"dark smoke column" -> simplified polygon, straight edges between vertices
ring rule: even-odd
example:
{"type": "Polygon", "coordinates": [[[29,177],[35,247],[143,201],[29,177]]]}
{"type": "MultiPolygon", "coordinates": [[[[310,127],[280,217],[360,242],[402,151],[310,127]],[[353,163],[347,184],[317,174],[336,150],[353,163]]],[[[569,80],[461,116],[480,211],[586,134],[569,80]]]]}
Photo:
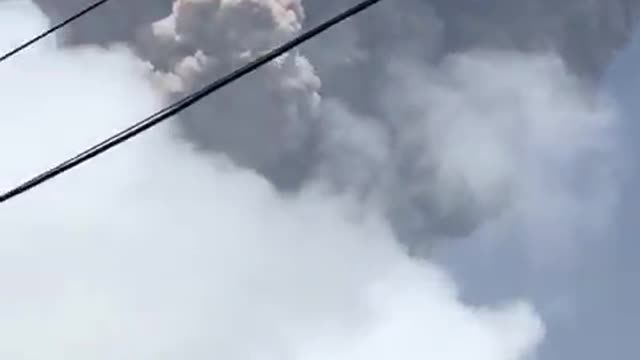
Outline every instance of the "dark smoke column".
{"type": "MultiPolygon", "coordinates": [[[[318,39],[208,99],[180,117],[184,137],[205,150],[226,154],[239,164],[259,171],[283,191],[294,190],[315,174],[329,179],[338,191],[352,191],[364,198],[377,191],[400,237],[409,243],[424,238],[465,236],[503,206],[501,198],[494,204],[480,199],[462,182],[449,192],[457,194],[455,199],[440,197],[442,182],[434,175],[442,164],[430,154],[433,144],[402,142],[399,122],[384,103],[384,90],[394,80],[388,65],[400,60],[426,67],[434,64],[451,54],[479,48],[531,52],[548,51],[559,54],[571,70],[589,82],[596,82],[617,51],[627,43],[640,14],[640,0],[387,0],[318,39]],[[375,129],[376,136],[391,144],[385,154],[392,164],[383,166],[369,159],[364,147],[343,136],[357,126],[375,129]],[[320,102],[320,78],[323,98],[320,102]],[[430,159],[426,165],[420,159],[430,159]]],[[[149,63],[160,85],[170,97],[180,97],[281,43],[301,30],[304,24],[315,24],[348,6],[343,0],[132,0],[114,2],[71,28],[67,44],[127,42],[149,63]]],[[[79,9],[85,0],[35,0],[52,16],[58,19],[79,9]]],[[[406,109],[395,109],[397,113],[412,113],[406,109]]]]}

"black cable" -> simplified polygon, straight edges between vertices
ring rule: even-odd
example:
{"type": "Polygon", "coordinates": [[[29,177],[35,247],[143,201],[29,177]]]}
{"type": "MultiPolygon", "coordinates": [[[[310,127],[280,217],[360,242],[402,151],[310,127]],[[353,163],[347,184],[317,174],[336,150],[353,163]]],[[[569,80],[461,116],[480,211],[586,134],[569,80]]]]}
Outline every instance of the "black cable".
{"type": "Polygon", "coordinates": [[[0,196],[0,203],[7,201],[83,163],[132,138],[137,135],[168,119],[201,100],[210,94],[252,72],[305,42],[317,36],[338,24],[376,4],[382,0],[365,0],[313,28],[229,74],[219,79],[175,103],[161,110],[132,126],[122,131],[87,150],[20,185],[0,196]]]}
{"type": "Polygon", "coordinates": [[[78,19],[108,2],[110,0],[100,0],[88,6],[79,12],[73,15],[65,20],[50,28],[44,32],[37,36],[27,41],[10,51],[0,57],[0,63],[1,63],[13,56],[26,49],[37,42],[61,29],[74,21],[78,19]]]}

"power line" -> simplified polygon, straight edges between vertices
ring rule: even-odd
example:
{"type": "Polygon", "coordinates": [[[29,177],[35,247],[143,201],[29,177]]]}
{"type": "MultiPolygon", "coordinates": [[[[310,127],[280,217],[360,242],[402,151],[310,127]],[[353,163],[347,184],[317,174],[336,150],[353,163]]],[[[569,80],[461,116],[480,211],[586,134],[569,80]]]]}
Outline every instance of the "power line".
{"type": "Polygon", "coordinates": [[[163,109],[96,145],[46,171],[26,182],[0,195],[0,203],[7,201],[46,182],[83,163],[136,136],[188,108],[212,93],[253,72],[259,68],[309,40],[376,4],[382,0],[365,0],[353,6],[332,18],[303,33],[291,40],[261,56],[244,66],[219,79],[171,105],[163,109]]]}
{"type": "Polygon", "coordinates": [[[52,27],[42,33],[27,41],[10,51],[0,57],[0,63],[1,63],[15,55],[31,46],[37,42],[52,34],[87,14],[110,1],[111,0],[100,0],[93,3],[82,10],[63,21],[52,27]]]}

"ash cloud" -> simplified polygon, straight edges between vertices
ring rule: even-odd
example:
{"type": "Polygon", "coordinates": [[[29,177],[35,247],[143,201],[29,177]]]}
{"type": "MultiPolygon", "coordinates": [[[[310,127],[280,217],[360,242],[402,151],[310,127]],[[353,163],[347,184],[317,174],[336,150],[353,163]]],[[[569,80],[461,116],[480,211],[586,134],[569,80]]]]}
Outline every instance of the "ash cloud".
{"type": "MultiPolygon", "coordinates": [[[[582,122],[588,130],[597,124],[606,130],[614,121],[607,104],[587,105],[584,94],[614,51],[624,42],[637,16],[637,7],[630,1],[598,2],[573,1],[560,3],[542,1],[474,3],[455,1],[425,1],[385,2],[298,50],[188,111],[180,120],[180,135],[203,151],[226,154],[237,164],[258,171],[282,192],[297,192],[308,184],[320,182],[335,192],[353,194],[363,202],[381,208],[387,214],[401,240],[413,248],[417,243],[430,247],[439,239],[466,237],[490,220],[513,213],[523,199],[519,176],[527,172],[514,169],[548,150],[563,163],[569,174],[558,176],[550,167],[539,170],[546,178],[542,182],[574,200],[572,179],[578,173],[600,174],[586,193],[608,206],[612,184],[606,176],[613,170],[607,165],[587,157],[611,158],[614,151],[605,145],[608,132],[591,132],[587,145],[568,140],[568,146],[547,148],[535,142],[545,138],[534,131],[549,118],[565,123],[545,129],[551,133],[569,127],[582,137],[582,122]],[[538,106],[569,106],[568,115],[544,112],[538,106]],[[464,79],[477,77],[480,70],[492,75],[478,78],[482,85],[497,84],[471,92],[477,85],[464,79]],[[586,34],[599,40],[597,46],[579,47],[586,34]],[[501,67],[490,63],[501,64],[514,71],[507,79],[501,67]],[[552,99],[559,92],[563,98],[558,105],[552,99]],[[528,149],[517,141],[531,141],[528,149]],[[576,83],[573,73],[586,83],[576,83]],[[404,66],[412,71],[397,71],[404,66]]],[[[297,1],[293,0],[197,1],[135,1],[128,4],[126,24],[109,25],[119,10],[113,5],[79,24],[66,36],[68,45],[126,42],[149,66],[168,100],[180,97],[299,32],[305,23],[316,23],[345,5],[336,1],[297,1]]],[[[37,1],[53,14],[71,13],[76,3],[51,0],[37,1]]]]}

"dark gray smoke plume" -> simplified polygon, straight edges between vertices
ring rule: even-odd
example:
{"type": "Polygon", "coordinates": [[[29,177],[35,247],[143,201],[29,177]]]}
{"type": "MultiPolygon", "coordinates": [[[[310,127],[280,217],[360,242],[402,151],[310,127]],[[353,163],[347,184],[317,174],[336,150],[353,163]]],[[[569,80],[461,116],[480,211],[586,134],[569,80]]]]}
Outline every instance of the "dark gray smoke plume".
{"type": "MultiPolygon", "coordinates": [[[[468,173],[471,164],[454,163],[459,155],[441,154],[450,132],[469,133],[467,141],[474,142],[483,136],[479,125],[477,134],[467,130],[475,122],[466,120],[452,129],[433,128],[440,121],[446,123],[459,112],[495,117],[493,107],[499,107],[506,89],[514,88],[513,101],[523,101],[529,95],[514,70],[505,59],[524,59],[520,54],[557,54],[564,63],[542,58],[518,70],[560,73],[565,66],[585,82],[597,80],[609,60],[628,38],[640,10],[640,3],[630,0],[571,1],[533,0],[466,1],[460,0],[388,1],[319,39],[200,104],[181,117],[182,136],[203,150],[224,153],[237,163],[260,172],[282,191],[295,191],[308,181],[319,181],[338,192],[348,192],[385,209],[401,239],[411,243],[427,238],[464,236],[509,205],[518,190],[511,174],[501,173],[478,182],[470,176],[481,176],[481,172],[468,173]],[[476,108],[454,108],[447,102],[483,96],[476,108]],[[442,86],[453,94],[432,105],[415,93],[418,89],[434,98],[442,91],[442,86]],[[513,71],[512,84],[490,65],[513,71]],[[475,59],[459,55],[481,48],[489,50],[475,59]],[[474,74],[478,84],[466,83],[477,68],[486,69],[485,74],[474,74]],[[495,92],[460,87],[491,85],[495,92]]],[[[71,28],[64,39],[68,45],[126,42],[149,64],[158,85],[170,99],[180,97],[297,34],[305,24],[314,24],[348,6],[344,1],[294,0],[137,0],[124,3],[116,1],[71,28]]],[[[48,14],[59,19],[82,7],[83,0],[36,0],[48,14]]],[[[559,81],[573,93],[581,93],[583,85],[564,77],[559,81]]],[[[505,117],[524,120],[529,116],[524,106],[505,117]]],[[[502,124],[483,124],[507,132],[518,132],[502,124]]],[[[555,88],[542,91],[552,107],[555,88]]],[[[504,163],[517,163],[526,150],[504,163]]],[[[502,139],[489,138],[485,141],[502,143],[502,139]]],[[[511,147],[495,151],[515,152],[511,147]]],[[[494,151],[481,148],[467,151],[494,151]]],[[[600,172],[598,165],[589,171],[600,172]]]]}

